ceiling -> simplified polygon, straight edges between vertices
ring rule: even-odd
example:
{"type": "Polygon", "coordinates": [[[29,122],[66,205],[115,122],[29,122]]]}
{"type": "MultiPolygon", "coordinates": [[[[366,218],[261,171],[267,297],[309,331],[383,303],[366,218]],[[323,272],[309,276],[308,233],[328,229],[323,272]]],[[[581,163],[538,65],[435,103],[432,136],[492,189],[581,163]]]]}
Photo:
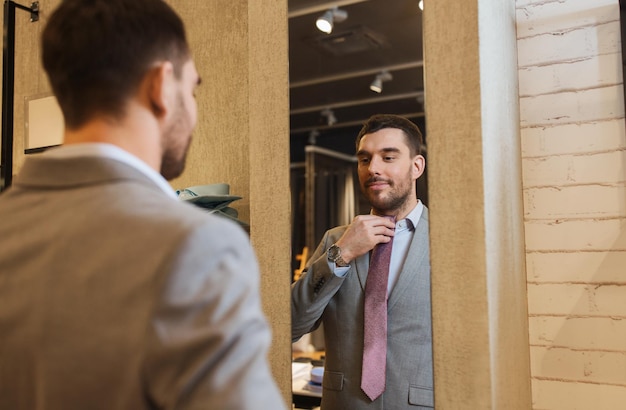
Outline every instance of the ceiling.
{"type": "Polygon", "coordinates": [[[418,0],[288,0],[289,12],[289,32],[290,122],[292,153],[292,162],[300,161],[304,156],[304,146],[310,143],[350,154],[354,153],[354,139],[363,122],[370,116],[377,113],[391,113],[405,116],[416,122],[424,132],[423,101],[424,97],[421,12],[418,6],[418,0]],[[327,10],[336,6],[348,13],[344,21],[335,23],[332,33],[326,34],[316,29],[315,20],[327,10]],[[379,72],[386,69],[393,78],[384,82],[381,94],[371,91],[369,86],[379,72]],[[331,109],[338,122],[329,125],[328,118],[321,113],[326,109],[331,109]]]}

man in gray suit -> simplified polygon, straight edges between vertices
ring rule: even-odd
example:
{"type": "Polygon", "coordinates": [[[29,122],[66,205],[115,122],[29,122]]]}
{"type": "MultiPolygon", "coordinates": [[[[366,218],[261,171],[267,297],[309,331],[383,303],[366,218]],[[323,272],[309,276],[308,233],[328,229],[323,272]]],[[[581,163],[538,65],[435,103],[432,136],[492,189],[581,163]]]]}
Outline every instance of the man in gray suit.
{"type": "Polygon", "coordinates": [[[64,0],[50,17],[42,36],[43,64],[65,119],[64,146],[27,159],[13,186],[0,197],[0,409],[286,409],[266,361],[271,335],[260,305],[258,265],[247,235],[235,224],[177,199],[167,181],[181,174],[197,113],[194,90],[200,81],[189,50],[182,21],[163,0],[64,0]]]}
{"type": "Polygon", "coordinates": [[[361,190],[372,206],[371,214],[357,216],[350,225],[337,227],[327,231],[308,263],[305,273],[292,287],[292,340],[297,340],[323,323],[325,342],[325,368],[323,380],[322,410],[409,409],[429,409],[434,407],[433,388],[428,210],[416,196],[416,182],[425,170],[422,135],[417,127],[407,119],[393,115],[375,115],[365,123],[357,138],[358,172],[361,190]],[[387,322],[386,367],[377,371],[385,374],[383,393],[371,399],[361,388],[364,340],[364,297],[370,261],[370,252],[377,244],[390,242],[393,237],[393,242],[387,287],[387,322]],[[395,217],[395,223],[386,217],[395,217]]]}

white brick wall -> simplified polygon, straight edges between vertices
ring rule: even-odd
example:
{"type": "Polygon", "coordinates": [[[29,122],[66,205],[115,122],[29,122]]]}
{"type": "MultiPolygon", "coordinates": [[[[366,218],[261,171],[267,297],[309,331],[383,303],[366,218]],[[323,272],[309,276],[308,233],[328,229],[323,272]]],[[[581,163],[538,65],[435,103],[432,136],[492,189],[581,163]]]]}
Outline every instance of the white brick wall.
{"type": "Polygon", "coordinates": [[[624,272],[626,265],[626,251],[598,252],[594,251],[560,252],[550,251],[548,252],[531,252],[527,253],[526,265],[528,281],[533,284],[546,283],[562,283],[566,282],[576,284],[582,283],[591,284],[619,284],[626,285],[626,276],[624,272]]]}
{"type": "Polygon", "coordinates": [[[575,410],[579,409],[602,410],[621,410],[625,408],[623,406],[626,402],[626,390],[621,386],[602,384],[580,383],[568,383],[558,380],[543,380],[538,378],[533,380],[532,386],[534,401],[533,406],[534,410],[543,410],[560,409],[575,410]]]}
{"type": "Polygon", "coordinates": [[[570,380],[579,381],[582,375],[585,382],[596,384],[605,384],[619,386],[621,382],[620,377],[615,377],[626,370],[626,355],[621,353],[594,351],[580,351],[567,348],[556,348],[532,347],[531,352],[532,361],[531,366],[533,374],[539,379],[556,381],[561,380],[570,380]]]}
{"type": "Polygon", "coordinates": [[[626,137],[624,113],[624,96],[618,0],[517,0],[517,17],[520,112],[523,164],[524,210],[526,236],[530,351],[534,409],[578,409],[601,410],[626,409],[626,137]]]}
{"type": "Polygon", "coordinates": [[[585,154],[626,149],[625,128],[625,123],[621,118],[604,121],[597,121],[589,123],[576,123],[560,125],[551,125],[547,127],[525,127],[521,129],[522,143],[522,153],[525,158],[539,157],[543,158],[555,155],[576,154],[585,154]]]}

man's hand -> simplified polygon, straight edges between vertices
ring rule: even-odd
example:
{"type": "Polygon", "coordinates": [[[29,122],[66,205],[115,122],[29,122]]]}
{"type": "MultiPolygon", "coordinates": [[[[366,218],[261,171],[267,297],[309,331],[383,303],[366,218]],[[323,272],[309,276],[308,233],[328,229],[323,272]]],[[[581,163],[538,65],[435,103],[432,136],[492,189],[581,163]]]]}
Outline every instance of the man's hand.
{"type": "Polygon", "coordinates": [[[390,241],[395,232],[395,223],[388,218],[374,215],[360,215],[355,217],[342,236],[336,243],[341,250],[342,259],[347,263],[373,249],[378,243],[385,243],[390,241]]]}

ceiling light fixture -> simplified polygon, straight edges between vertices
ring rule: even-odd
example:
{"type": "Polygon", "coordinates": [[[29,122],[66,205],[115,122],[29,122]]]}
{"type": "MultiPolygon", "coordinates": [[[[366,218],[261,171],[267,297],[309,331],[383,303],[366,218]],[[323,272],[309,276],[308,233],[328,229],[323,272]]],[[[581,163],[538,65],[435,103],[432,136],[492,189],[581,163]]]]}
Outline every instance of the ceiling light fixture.
{"type": "Polygon", "coordinates": [[[422,10],[423,12],[424,8],[424,0],[420,0],[418,4],[418,5],[421,11],[422,10]]]}
{"type": "Polygon", "coordinates": [[[333,124],[337,123],[337,119],[334,114],[334,112],[329,108],[327,108],[321,111],[321,115],[326,118],[327,125],[330,126],[335,125],[333,124]]]}
{"type": "Polygon", "coordinates": [[[321,16],[316,20],[316,27],[321,31],[327,34],[331,34],[335,22],[341,22],[345,20],[348,16],[347,11],[339,9],[337,6],[333,8],[328,10],[321,16]]]}
{"type": "Polygon", "coordinates": [[[382,91],[382,83],[385,81],[389,81],[393,79],[393,76],[387,70],[383,70],[378,74],[376,76],[372,83],[370,85],[370,90],[371,90],[377,93],[381,93],[382,91]]]}

